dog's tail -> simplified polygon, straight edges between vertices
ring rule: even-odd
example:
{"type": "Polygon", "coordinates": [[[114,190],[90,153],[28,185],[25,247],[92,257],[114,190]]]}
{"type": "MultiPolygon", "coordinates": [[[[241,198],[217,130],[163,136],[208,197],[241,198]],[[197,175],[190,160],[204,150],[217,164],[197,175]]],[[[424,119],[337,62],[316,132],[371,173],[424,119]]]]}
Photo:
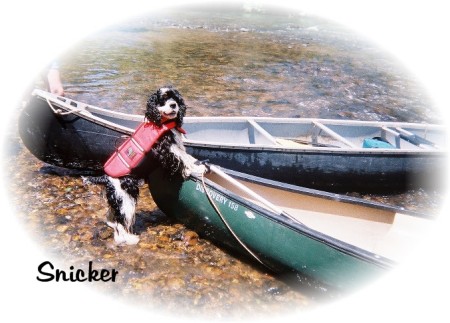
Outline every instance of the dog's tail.
{"type": "Polygon", "coordinates": [[[100,184],[104,185],[108,183],[108,176],[106,175],[102,175],[100,176],[82,176],[83,182],[85,184],[100,184]]]}
{"type": "MultiPolygon", "coordinates": [[[[84,184],[86,185],[93,184],[98,184],[105,185],[109,183],[111,183],[111,177],[105,174],[98,176],[81,176],[84,184]]],[[[145,180],[141,178],[136,178],[132,176],[126,176],[121,178],[121,183],[122,181],[127,184],[124,185],[128,185],[128,183],[135,183],[132,185],[136,185],[141,186],[145,183],[145,180]]]]}

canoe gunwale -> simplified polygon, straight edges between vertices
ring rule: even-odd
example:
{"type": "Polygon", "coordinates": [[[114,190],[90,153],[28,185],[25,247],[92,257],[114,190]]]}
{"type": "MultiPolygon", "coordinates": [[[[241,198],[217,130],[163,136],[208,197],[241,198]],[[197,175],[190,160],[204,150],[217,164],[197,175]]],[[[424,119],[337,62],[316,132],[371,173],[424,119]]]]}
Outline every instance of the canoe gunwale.
{"type": "MultiPolygon", "coordinates": [[[[279,152],[305,153],[312,152],[324,152],[350,154],[350,153],[368,155],[392,155],[397,157],[399,155],[442,155],[447,153],[441,149],[394,149],[347,147],[343,148],[333,147],[328,147],[306,146],[305,148],[295,147],[284,147],[276,144],[270,145],[241,144],[237,145],[232,143],[222,142],[205,142],[197,140],[190,140],[188,134],[183,140],[185,144],[193,147],[223,149],[234,149],[267,150],[279,152]]],[[[184,117],[184,124],[195,123],[208,123],[213,122],[228,123],[243,122],[256,123],[259,127],[259,123],[298,124],[305,124],[342,125],[369,126],[383,128],[387,124],[391,127],[407,128],[412,127],[422,130],[436,130],[445,131],[444,126],[432,124],[421,124],[401,122],[387,122],[369,121],[304,118],[300,119],[284,118],[252,117],[184,117]]],[[[135,129],[129,128],[116,123],[110,122],[94,115],[97,114],[117,119],[118,121],[123,120],[138,122],[143,122],[144,120],[142,115],[129,114],[108,110],[67,98],[63,98],[41,90],[34,90],[32,94],[45,101],[50,101],[66,111],[95,123],[117,131],[127,135],[131,135],[135,129]],[[81,110],[64,101],[72,102],[83,107],[81,110]]]]}
{"type": "Polygon", "coordinates": [[[426,130],[445,130],[445,126],[437,124],[431,124],[413,123],[389,121],[390,122],[376,121],[350,120],[348,119],[329,119],[307,118],[285,118],[263,117],[251,117],[229,116],[223,117],[219,116],[207,117],[198,117],[193,116],[184,118],[187,123],[200,123],[217,122],[234,123],[238,121],[244,122],[250,120],[260,123],[266,122],[270,123],[277,122],[275,123],[294,124],[308,124],[316,122],[326,125],[341,125],[364,126],[380,127],[387,124],[392,127],[410,127],[412,126],[417,129],[426,130]]]}
{"type": "Polygon", "coordinates": [[[319,147],[308,146],[304,148],[296,147],[285,147],[273,145],[266,145],[244,144],[237,145],[235,144],[223,142],[212,143],[210,142],[206,143],[201,141],[193,140],[185,137],[183,141],[186,146],[211,149],[224,150],[234,150],[239,149],[259,151],[271,151],[276,152],[309,154],[322,153],[324,154],[329,153],[335,155],[336,153],[343,154],[365,155],[369,156],[378,155],[381,157],[390,156],[394,157],[415,155],[420,156],[441,156],[445,158],[442,151],[432,150],[400,149],[363,148],[345,148],[319,147]]]}
{"type": "MultiPolygon", "coordinates": [[[[260,128],[263,136],[270,137],[268,143],[262,144],[243,143],[239,144],[223,141],[210,141],[206,142],[202,140],[189,139],[189,134],[185,140],[186,144],[197,147],[207,147],[215,149],[234,149],[238,148],[267,150],[304,153],[310,151],[314,152],[319,151],[361,153],[369,155],[372,154],[384,154],[391,155],[406,154],[425,155],[429,153],[440,154],[447,152],[444,148],[430,147],[403,148],[397,147],[395,149],[381,148],[358,147],[328,127],[329,126],[368,127],[378,128],[381,131],[390,131],[395,132],[397,136],[401,135],[395,129],[401,128],[406,128],[424,131],[445,131],[445,127],[441,125],[400,122],[366,121],[341,119],[293,118],[249,117],[219,117],[189,117],[185,118],[185,124],[188,129],[188,124],[222,124],[247,123],[252,127],[256,127],[260,128]],[[261,126],[262,124],[291,125],[310,125],[320,129],[327,133],[346,146],[344,147],[332,147],[308,145],[304,147],[295,147],[283,146],[276,143],[276,139],[261,126]]],[[[282,136],[279,139],[289,139],[282,136]]]]}
{"type": "MultiPolygon", "coordinates": [[[[99,125],[124,134],[125,135],[131,135],[135,129],[129,128],[121,125],[117,123],[113,123],[96,116],[91,112],[120,119],[139,122],[137,115],[133,115],[117,112],[112,112],[108,110],[99,108],[84,104],[78,101],[64,98],[65,101],[74,102],[77,106],[82,104],[83,108],[79,109],[62,100],[62,98],[55,96],[42,96],[43,91],[39,90],[34,90],[33,95],[49,104],[49,100],[53,106],[54,103],[59,108],[64,110],[67,116],[67,112],[99,125]]],[[[143,122],[143,117],[141,116],[139,121],[143,122]]],[[[49,108],[55,109],[49,105],[49,108]]]]}
{"type": "Polygon", "coordinates": [[[300,193],[310,196],[325,198],[331,200],[352,204],[372,207],[377,209],[384,210],[411,216],[433,220],[437,217],[435,216],[406,209],[402,207],[393,206],[373,201],[364,200],[360,198],[324,191],[301,186],[294,185],[273,180],[259,177],[233,170],[221,168],[226,173],[231,176],[251,183],[260,184],[273,188],[280,188],[289,192],[300,193]]]}
{"type": "MultiPolygon", "coordinates": [[[[394,261],[381,255],[376,254],[325,234],[319,231],[317,231],[301,223],[262,207],[247,200],[241,197],[229,190],[221,186],[206,178],[204,178],[205,184],[209,187],[251,210],[257,212],[258,214],[287,228],[295,231],[309,238],[324,244],[331,248],[348,255],[375,265],[381,268],[388,269],[393,268],[397,263],[394,261]]],[[[202,183],[202,179],[195,175],[191,175],[190,179],[200,184],[202,183]]]]}

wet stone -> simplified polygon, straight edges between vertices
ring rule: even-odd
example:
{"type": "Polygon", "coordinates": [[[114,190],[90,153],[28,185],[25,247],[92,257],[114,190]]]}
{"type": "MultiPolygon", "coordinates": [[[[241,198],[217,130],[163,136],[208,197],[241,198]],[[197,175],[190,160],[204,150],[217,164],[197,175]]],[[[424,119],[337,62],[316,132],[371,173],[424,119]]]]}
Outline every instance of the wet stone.
{"type": "Polygon", "coordinates": [[[60,225],[56,227],[56,230],[61,233],[63,233],[70,227],[67,225],[60,225]]]}
{"type": "Polygon", "coordinates": [[[96,231],[96,235],[97,235],[99,239],[104,240],[109,239],[113,237],[113,233],[114,233],[113,229],[107,226],[104,226],[102,227],[96,231]]]}
{"type": "Polygon", "coordinates": [[[182,239],[185,245],[188,246],[193,246],[197,244],[198,242],[199,237],[197,233],[193,231],[188,231],[183,234],[183,238],[182,239]]]}
{"type": "Polygon", "coordinates": [[[185,287],[185,281],[180,278],[171,278],[167,280],[166,285],[168,288],[173,289],[180,289],[185,287]]]}

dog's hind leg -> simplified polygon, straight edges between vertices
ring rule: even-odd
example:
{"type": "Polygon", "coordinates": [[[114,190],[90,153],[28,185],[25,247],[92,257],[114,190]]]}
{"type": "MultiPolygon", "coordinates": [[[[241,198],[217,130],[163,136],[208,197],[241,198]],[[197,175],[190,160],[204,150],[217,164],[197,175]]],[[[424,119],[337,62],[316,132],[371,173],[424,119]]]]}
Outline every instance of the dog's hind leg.
{"type": "Polygon", "coordinates": [[[131,177],[116,178],[108,177],[108,182],[106,185],[107,200],[110,208],[107,217],[107,224],[114,229],[114,239],[117,244],[137,244],[140,238],[131,231],[135,221],[135,215],[137,200],[139,193],[138,181],[131,177]]]}

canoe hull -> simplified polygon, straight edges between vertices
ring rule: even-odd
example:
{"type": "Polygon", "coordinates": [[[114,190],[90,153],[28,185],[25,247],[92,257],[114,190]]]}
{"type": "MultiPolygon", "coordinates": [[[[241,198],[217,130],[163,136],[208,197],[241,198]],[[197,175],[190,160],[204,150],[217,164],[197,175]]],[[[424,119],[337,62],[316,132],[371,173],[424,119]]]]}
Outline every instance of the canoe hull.
{"type": "Polygon", "coordinates": [[[56,115],[50,108],[47,102],[34,95],[27,106],[22,112],[18,121],[19,127],[19,134],[24,144],[32,154],[42,161],[56,166],[68,168],[94,171],[98,171],[102,170],[104,164],[114,151],[124,140],[123,136],[124,134],[89,121],[74,114],[64,115],[56,115]]]}
{"type": "Polygon", "coordinates": [[[221,147],[194,145],[186,143],[187,151],[199,160],[206,160],[226,168],[248,173],[252,175],[301,186],[336,191],[356,190],[361,191],[394,191],[417,187],[438,187],[437,170],[445,169],[444,159],[438,155],[388,154],[339,152],[333,151],[305,151],[257,149],[232,147],[221,147]]]}
{"type": "Polygon", "coordinates": [[[326,238],[302,225],[288,220],[250,203],[245,203],[242,199],[230,192],[209,182],[205,188],[201,180],[194,177],[186,181],[176,181],[168,183],[164,179],[161,171],[157,170],[149,176],[150,190],[154,201],[164,213],[197,232],[202,236],[221,246],[238,252],[250,259],[256,261],[234,237],[227,228],[221,218],[212,206],[205,193],[205,189],[209,192],[216,206],[228,224],[243,243],[260,258],[263,263],[273,271],[279,273],[299,273],[304,276],[312,278],[328,286],[339,289],[353,289],[371,281],[386,272],[390,265],[372,256],[365,256],[344,245],[328,243],[326,238]]]}

